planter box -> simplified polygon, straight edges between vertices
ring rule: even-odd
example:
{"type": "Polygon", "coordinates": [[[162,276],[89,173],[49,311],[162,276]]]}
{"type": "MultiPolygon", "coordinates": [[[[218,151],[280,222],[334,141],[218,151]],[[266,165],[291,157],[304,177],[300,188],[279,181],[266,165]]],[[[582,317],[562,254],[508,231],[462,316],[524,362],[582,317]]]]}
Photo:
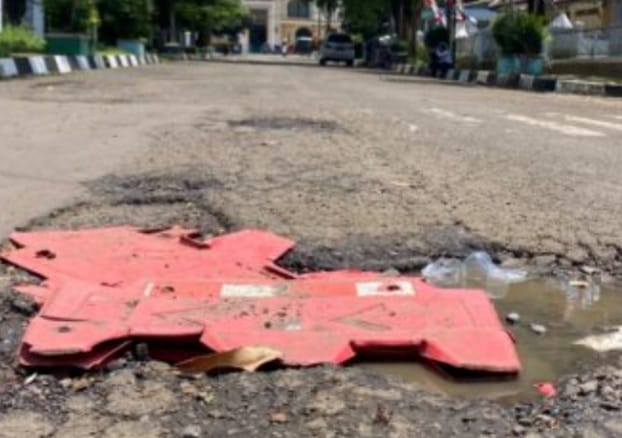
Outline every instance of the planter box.
{"type": "Polygon", "coordinates": [[[122,50],[129,53],[133,54],[137,57],[141,57],[145,56],[145,47],[144,43],[140,40],[130,39],[121,39],[117,41],[117,47],[122,50]]]}
{"type": "Polygon", "coordinates": [[[47,47],[46,51],[50,54],[61,55],[89,55],[91,52],[91,41],[88,36],[81,34],[46,34],[47,47]]]}
{"type": "Polygon", "coordinates": [[[526,74],[535,76],[541,74],[544,68],[544,63],[542,57],[512,56],[501,56],[497,61],[497,73],[500,75],[507,75],[526,74]]]}

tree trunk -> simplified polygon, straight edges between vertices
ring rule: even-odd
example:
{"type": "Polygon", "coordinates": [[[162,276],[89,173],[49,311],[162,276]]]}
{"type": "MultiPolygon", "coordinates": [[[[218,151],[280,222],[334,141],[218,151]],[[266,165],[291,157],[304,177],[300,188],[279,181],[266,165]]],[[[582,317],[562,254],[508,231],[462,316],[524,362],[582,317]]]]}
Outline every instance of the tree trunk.
{"type": "Polygon", "coordinates": [[[412,58],[416,60],[418,46],[417,41],[417,37],[418,25],[420,21],[422,9],[419,5],[412,14],[411,19],[410,33],[409,46],[409,53],[412,58]]]}
{"type": "Polygon", "coordinates": [[[332,27],[332,16],[334,11],[331,11],[329,8],[325,9],[326,19],[327,17],[326,24],[326,33],[329,33],[332,27]]]}
{"type": "Polygon", "coordinates": [[[177,41],[176,18],[174,1],[169,2],[169,34],[170,32],[169,38],[169,42],[177,42],[177,41]]]}

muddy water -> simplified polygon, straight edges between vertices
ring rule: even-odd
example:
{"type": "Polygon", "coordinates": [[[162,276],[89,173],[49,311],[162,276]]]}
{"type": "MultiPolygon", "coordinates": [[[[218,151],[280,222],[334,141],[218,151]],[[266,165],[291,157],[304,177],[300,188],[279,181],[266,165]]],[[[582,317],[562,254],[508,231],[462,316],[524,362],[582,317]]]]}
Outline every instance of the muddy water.
{"type": "Polygon", "coordinates": [[[517,347],[524,370],[518,378],[504,381],[461,380],[444,376],[424,365],[415,363],[364,363],[356,365],[378,372],[399,377],[408,381],[413,381],[431,391],[464,398],[491,398],[511,401],[539,396],[532,385],[545,381],[554,381],[561,377],[595,365],[602,365],[617,358],[617,353],[597,353],[585,347],[572,345],[576,341],[590,334],[601,333],[613,326],[622,325],[622,290],[604,286],[595,294],[588,293],[570,294],[563,290],[561,281],[552,280],[535,280],[509,286],[505,296],[494,301],[501,318],[511,312],[519,312],[521,319],[518,324],[509,326],[517,339],[517,347]],[[548,328],[545,335],[537,335],[530,328],[530,323],[543,324],[548,328]]]}

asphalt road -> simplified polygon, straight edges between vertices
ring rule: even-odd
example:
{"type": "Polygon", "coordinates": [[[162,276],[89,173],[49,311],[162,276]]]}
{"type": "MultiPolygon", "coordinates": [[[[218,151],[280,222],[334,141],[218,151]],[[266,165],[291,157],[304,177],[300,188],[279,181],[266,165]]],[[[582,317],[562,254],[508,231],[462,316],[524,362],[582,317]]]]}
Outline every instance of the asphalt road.
{"type": "MultiPolygon", "coordinates": [[[[0,83],[0,241],[18,226],[73,228],[128,223],[150,227],[178,223],[212,233],[240,227],[263,227],[299,240],[299,249],[282,261],[289,268],[315,269],[348,266],[408,269],[408,263],[445,253],[459,255],[477,247],[491,250],[500,258],[537,265],[596,264],[615,274],[622,272],[621,234],[617,226],[622,186],[619,169],[622,101],[459,86],[342,68],[203,63],[196,62],[0,83]]],[[[24,308],[9,292],[12,281],[24,281],[23,274],[0,267],[0,437],[270,436],[524,436],[531,432],[554,436],[621,436],[622,370],[609,356],[606,367],[557,381],[557,399],[507,405],[481,400],[462,401],[429,394],[418,386],[357,369],[320,368],[189,378],[161,363],[123,360],[111,364],[111,371],[77,375],[61,380],[43,373],[26,377],[10,368],[27,318],[24,308]]]]}
{"type": "Polygon", "coordinates": [[[352,69],[207,63],[178,63],[130,70],[102,71],[61,77],[0,83],[0,206],[0,236],[4,236],[33,217],[87,197],[82,184],[109,173],[128,175],[146,173],[197,175],[215,182],[207,194],[210,203],[236,226],[263,226],[313,245],[346,248],[355,241],[423,254],[438,254],[480,245],[507,250],[504,256],[528,257],[552,253],[565,263],[596,263],[613,271],[622,266],[620,217],[622,184],[621,163],[622,100],[560,95],[545,95],[472,86],[464,87],[419,79],[405,80],[352,69]]]}

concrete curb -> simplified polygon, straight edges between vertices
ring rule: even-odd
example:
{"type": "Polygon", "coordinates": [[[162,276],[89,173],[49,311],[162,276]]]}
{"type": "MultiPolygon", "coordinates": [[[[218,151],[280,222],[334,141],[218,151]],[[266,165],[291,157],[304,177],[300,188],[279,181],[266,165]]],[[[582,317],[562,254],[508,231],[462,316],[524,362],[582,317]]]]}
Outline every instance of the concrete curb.
{"type": "Polygon", "coordinates": [[[590,82],[573,80],[561,80],[557,82],[556,91],[560,93],[566,93],[588,95],[605,96],[605,83],[590,82]]]}
{"type": "Polygon", "coordinates": [[[0,80],[5,79],[33,76],[56,75],[62,75],[80,71],[123,68],[132,68],[161,63],[157,54],[147,54],[143,57],[137,57],[133,55],[93,55],[89,56],[79,55],[74,56],[58,55],[49,55],[17,56],[6,58],[0,58],[0,80]]]}
{"type": "MultiPolygon", "coordinates": [[[[509,74],[497,74],[493,71],[460,69],[450,69],[443,80],[455,81],[461,84],[474,84],[486,86],[493,86],[539,92],[551,92],[597,96],[622,97],[622,84],[604,83],[575,80],[565,80],[549,76],[541,76],[509,74]]],[[[397,64],[393,69],[395,73],[400,74],[424,76],[429,76],[424,67],[418,69],[413,65],[397,64]]]]}

